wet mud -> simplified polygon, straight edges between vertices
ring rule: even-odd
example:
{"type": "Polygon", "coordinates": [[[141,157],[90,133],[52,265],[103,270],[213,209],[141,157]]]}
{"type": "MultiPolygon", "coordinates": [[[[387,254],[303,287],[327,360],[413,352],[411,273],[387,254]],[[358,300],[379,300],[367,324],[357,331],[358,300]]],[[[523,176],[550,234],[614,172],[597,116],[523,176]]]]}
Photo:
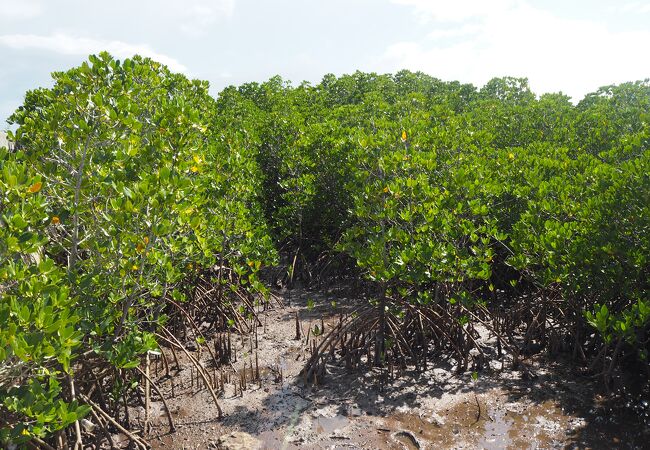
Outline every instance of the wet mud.
{"type": "MultiPolygon", "coordinates": [[[[336,326],[338,313],[345,308],[351,311],[360,301],[345,297],[343,292],[316,293],[305,291],[285,292],[286,307],[259,312],[266,324],[264,333],[260,328],[257,346],[252,346],[248,338],[237,339],[238,361],[215,370],[215,376],[227,380],[218,398],[225,417],[218,420],[213,398],[198,381],[189,361],[178,354],[180,368],[171,379],[164,379],[161,373],[156,380],[166,396],[177,430],[170,434],[162,404],[154,398],[150,413],[152,428],[149,439],[154,449],[218,448],[220,436],[237,431],[250,435],[260,449],[557,449],[563,448],[624,449],[648,448],[650,431],[643,418],[649,408],[637,411],[617,399],[600,395],[596,381],[574,374],[570,362],[551,359],[544,355],[525,361],[526,371],[511,370],[506,361],[496,362],[479,373],[478,380],[473,380],[470,373],[457,374],[451,361],[440,359],[423,372],[409,372],[387,383],[378,383],[381,374],[375,371],[351,372],[339,364],[328,364],[326,375],[319,385],[305,384],[300,374],[314,339],[314,325],[320,334],[336,326]],[[302,329],[300,338],[296,339],[296,313],[302,329]],[[331,303],[335,299],[339,311],[332,312],[331,303]],[[246,377],[245,388],[241,390],[241,379],[246,377]]],[[[143,409],[134,407],[131,412],[132,420],[142,421],[143,409]]],[[[203,364],[209,365],[209,355],[202,351],[203,364]]]]}

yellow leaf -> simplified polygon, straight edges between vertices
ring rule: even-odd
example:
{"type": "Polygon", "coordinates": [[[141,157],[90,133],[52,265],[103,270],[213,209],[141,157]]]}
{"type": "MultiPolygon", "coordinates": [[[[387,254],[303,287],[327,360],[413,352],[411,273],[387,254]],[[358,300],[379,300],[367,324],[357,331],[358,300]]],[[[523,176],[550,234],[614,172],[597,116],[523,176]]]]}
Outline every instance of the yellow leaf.
{"type": "Polygon", "coordinates": [[[401,139],[402,141],[406,141],[407,139],[407,134],[405,130],[402,131],[401,139]]]}
{"type": "Polygon", "coordinates": [[[137,271],[138,270],[138,266],[134,264],[132,267],[133,272],[134,271],[137,271]]]}
{"type": "Polygon", "coordinates": [[[53,216],[51,219],[51,223],[55,225],[59,224],[60,222],[60,218],[57,216],[53,216]]]}
{"type": "Polygon", "coordinates": [[[42,187],[42,182],[39,181],[39,182],[34,183],[33,185],[29,187],[28,192],[31,193],[36,193],[40,191],[42,187]]]}
{"type": "Polygon", "coordinates": [[[384,193],[388,193],[389,192],[389,188],[387,187],[386,186],[383,190],[384,193]]]}
{"type": "Polygon", "coordinates": [[[509,154],[508,152],[508,157],[510,160],[514,160],[515,158],[515,157],[514,153],[510,152],[509,154]]]}
{"type": "Polygon", "coordinates": [[[147,244],[149,243],[149,239],[148,236],[145,236],[143,239],[144,243],[147,244]]]}

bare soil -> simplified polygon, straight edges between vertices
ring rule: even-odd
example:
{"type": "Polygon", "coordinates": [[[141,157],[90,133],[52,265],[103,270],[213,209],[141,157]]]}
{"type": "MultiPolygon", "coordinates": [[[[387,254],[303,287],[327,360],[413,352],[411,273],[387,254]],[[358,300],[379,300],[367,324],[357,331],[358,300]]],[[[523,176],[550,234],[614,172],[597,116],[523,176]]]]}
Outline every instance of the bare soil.
{"type": "MultiPolygon", "coordinates": [[[[225,416],[219,421],[216,406],[208,390],[199,383],[194,369],[187,356],[177,352],[181,370],[172,369],[172,378],[165,379],[161,360],[153,365],[154,380],[164,394],[177,428],[175,432],[170,432],[163,404],[158,397],[153,396],[150,414],[152,426],[148,438],[154,449],[193,449],[218,448],[220,437],[236,431],[251,434],[258,442],[258,449],[412,449],[423,448],[438,449],[613,448],[649,448],[650,431],[637,414],[598,393],[596,383],[573,372],[569,364],[542,356],[527,360],[523,370],[512,371],[508,360],[495,360],[473,380],[471,373],[455,374],[453,361],[442,359],[420,373],[410,372],[388,385],[379,384],[377,370],[351,373],[337,363],[328,366],[326,378],[316,386],[304,383],[299,374],[309,354],[311,340],[322,337],[321,320],[327,330],[336,325],[340,313],[350,311],[367,300],[352,298],[344,287],[321,292],[298,289],[278,293],[286,305],[258,313],[264,325],[258,328],[257,345],[251,336],[231,336],[231,344],[237,352],[237,361],[228,367],[214,368],[207,350],[191,352],[218,378],[227,380],[218,400],[225,416]],[[301,338],[296,340],[296,313],[302,329],[301,338]],[[246,388],[242,391],[239,387],[245,372],[246,388]]],[[[144,419],[144,407],[132,407],[130,419],[141,424],[144,419]]],[[[115,435],[114,441],[126,443],[125,437],[115,435]]],[[[167,351],[168,362],[174,366],[171,352],[167,351]]],[[[242,442],[242,449],[253,446],[251,442],[242,442]]]]}

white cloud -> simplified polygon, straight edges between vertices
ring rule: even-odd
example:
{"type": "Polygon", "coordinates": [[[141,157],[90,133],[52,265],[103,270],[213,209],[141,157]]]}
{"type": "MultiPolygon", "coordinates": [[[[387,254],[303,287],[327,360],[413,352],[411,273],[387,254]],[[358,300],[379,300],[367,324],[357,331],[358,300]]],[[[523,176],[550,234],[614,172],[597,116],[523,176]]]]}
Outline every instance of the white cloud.
{"type": "Polygon", "coordinates": [[[33,0],[0,0],[0,18],[5,19],[17,19],[32,18],[40,15],[43,11],[41,3],[33,0]]]}
{"type": "Polygon", "coordinates": [[[390,0],[396,4],[407,5],[415,7],[415,11],[423,19],[432,19],[441,21],[460,22],[470,18],[491,15],[494,11],[503,10],[509,8],[516,4],[518,0],[457,0],[453,1],[439,0],[390,0]]]}
{"type": "Polygon", "coordinates": [[[620,11],[627,13],[650,13],[650,2],[642,2],[637,1],[624,4],[619,7],[620,11]]]}
{"type": "Polygon", "coordinates": [[[206,33],[210,27],[220,19],[233,17],[235,6],[235,0],[187,0],[183,1],[171,0],[166,0],[162,1],[158,0],[153,3],[153,7],[157,10],[163,10],[172,18],[177,22],[181,31],[191,36],[200,36],[206,33]]]}
{"type": "Polygon", "coordinates": [[[474,35],[481,32],[481,27],[476,25],[466,25],[456,28],[451,28],[437,29],[433,31],[428,34],[428,38],[433,40],[442,39],[449,39],[469,36],[470,35],[474,35]]]}
{"type": "Polygon", "coordinates": [[[622,32],[611,31],[602,24],[585,20],[564,19],[520,1],[507,1],[490,2],[491,9],[486,8],[483,1],[465,0],[456,3],[451,8],[447,2],[436,0],[392,0],[396,3],[412,5],[420,13],[429,13],[438,28],[467,18],[471,23],[459,27],[456,32],[433,30],[428,40],[416,42],[399,42],[387,47],[382,64],[392,71],[404,68],[424,71],[439,78],[473,83],[480,86],[495,76],[511,76],[528,77],[533,90],[538,93],[563,91],[578,100],[585,94],[604,85],[650,77],[650,58],[643,57],[645,45],[650,41],[650,31],[622,32]],[[477,4],[477,10],[462,12],[477,4]],[[456,37],[452,40],[440,41],[442,37],[456,37]]]}
{"type": "Polygon", "coordinates": [[[70,55],[85,55],[107,51],[117,58],[124,58],[131,57],[136,54],[153,59],[168,66],[172,71],[184,72],[187,68],[175,59],[166,55],[156,52],[145,44],[135,45],[115,40],[100,40],[88,38],[76,38],[69,35],[57,33],[47,36],[28,34],[22,34],[0,35],[0,46],[21,50],[28,49],[44,50],[56,53],[70,55]]]}

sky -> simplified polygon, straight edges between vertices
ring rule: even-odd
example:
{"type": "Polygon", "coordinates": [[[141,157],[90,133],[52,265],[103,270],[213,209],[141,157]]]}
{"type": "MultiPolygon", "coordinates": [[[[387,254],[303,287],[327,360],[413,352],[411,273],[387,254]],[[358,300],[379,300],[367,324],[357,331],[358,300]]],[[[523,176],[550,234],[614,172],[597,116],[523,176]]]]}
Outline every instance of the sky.
{"type": "Polygon", "coordinates": [[[3,121],[22,103],[26,90],[51,86],[50,73],[78,66],[90,54],[106,50],[121,60],[136,54],[151,57],[190,77],[208,80],[214,95],[227,86],[253,81],[263,82],[276,74],[297,84],[304,80],[316,83],[326,74],[352,73],[358,70],[392,74],[402,69],[425,72],[442,80],[468,82],[480,87],[493,77],[508,76],[527,77],[534,93],[563,92],[577,101],[600,86],[650,78],[650,0],[223,0],[0,0],[0,128],[6,128],[3,121]]]}

